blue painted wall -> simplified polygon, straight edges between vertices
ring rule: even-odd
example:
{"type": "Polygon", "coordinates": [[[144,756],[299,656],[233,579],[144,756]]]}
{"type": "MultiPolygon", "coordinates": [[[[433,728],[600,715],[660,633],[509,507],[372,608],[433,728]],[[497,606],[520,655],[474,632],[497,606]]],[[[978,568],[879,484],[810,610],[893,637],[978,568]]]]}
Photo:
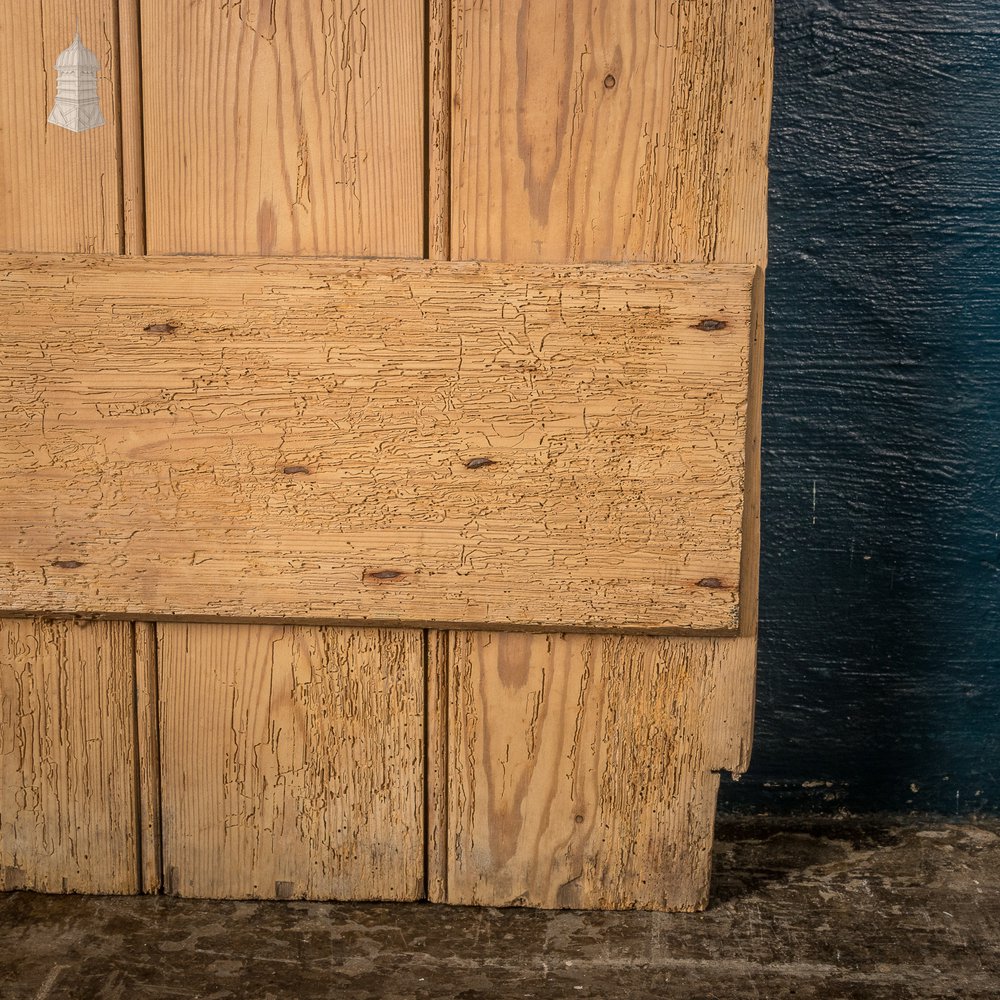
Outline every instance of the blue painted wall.
{"type": "Polygon", "coordinates": [[[995,0],[855,0],[776,0],[776,81],[772,142],[763,476],[763,541],[758,710],[753,766],[741,783],[723,785],[722,806],[737,810],[872,810],[1000,811],[1000,4],[995,0]]]}

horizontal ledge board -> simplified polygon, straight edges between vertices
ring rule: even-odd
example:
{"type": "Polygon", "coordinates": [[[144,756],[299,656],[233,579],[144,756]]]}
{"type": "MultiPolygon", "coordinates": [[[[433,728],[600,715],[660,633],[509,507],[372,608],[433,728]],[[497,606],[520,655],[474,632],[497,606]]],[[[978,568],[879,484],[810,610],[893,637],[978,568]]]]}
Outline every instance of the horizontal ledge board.
{"type": "Polygon", "coordinates": [[[380,260],[15,256],[0,257],[0,567],[0,611],[34,613],[636,630],[730,632],[737,628],[752,266],[538,265],[380,260]]]}

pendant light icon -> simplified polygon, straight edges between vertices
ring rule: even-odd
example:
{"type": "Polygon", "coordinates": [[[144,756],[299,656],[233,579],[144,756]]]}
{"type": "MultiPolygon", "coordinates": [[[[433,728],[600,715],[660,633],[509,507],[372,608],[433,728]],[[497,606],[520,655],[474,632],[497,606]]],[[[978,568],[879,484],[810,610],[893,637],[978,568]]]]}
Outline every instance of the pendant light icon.
{"type": "Polygon", "coordinates": [[[97,77],[100,67],[98,57],[82,43],[78,26],[75,38],[71,45],[58,56],[55,65],[57,72],[56,97],[48,122],[74,132],[82,132],[106,124],[99,106],[97,87],[97,77]]]}

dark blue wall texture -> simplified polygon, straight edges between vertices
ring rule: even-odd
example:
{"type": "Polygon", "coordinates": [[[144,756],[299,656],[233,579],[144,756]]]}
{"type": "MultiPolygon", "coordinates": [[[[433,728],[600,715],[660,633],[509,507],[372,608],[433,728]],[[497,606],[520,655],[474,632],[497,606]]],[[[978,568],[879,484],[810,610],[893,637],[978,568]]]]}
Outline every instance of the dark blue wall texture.
{"type": "Polygon", "coordinates": [[[731,810],[818,811],[932,810],[949,813],[1000,812],[1000,223],[1000,2],[996,0],[776,0],[776,75],[772,141],[763,468],[763,542],[758,705],[753,765],[741,783],[723,783],[722,806],[731,810]]]}

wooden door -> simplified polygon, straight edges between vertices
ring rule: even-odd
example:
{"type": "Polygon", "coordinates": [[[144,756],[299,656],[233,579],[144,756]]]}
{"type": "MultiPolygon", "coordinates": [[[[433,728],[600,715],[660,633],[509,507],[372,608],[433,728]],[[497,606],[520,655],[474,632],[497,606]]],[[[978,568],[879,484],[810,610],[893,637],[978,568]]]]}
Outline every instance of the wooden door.
{"type": "MultiPolygon", "coordinates": [[[[191,552],[191,601],[175,560],[172,607],[150,601],[141,577],[94,575],[77,555],[58,556],[35,587],[17,584],[9,608],[74,614],[90,588],[90,611],[127,620],[1,619],[0,886],[226,897],[417,899],[473,904],[690,909],[705,905],[718,772],[748,765],[756,642],[762,275],[766,252],[766,156],[771,74],[771,4],[728,0],[246,0],[238,5],[158,0],[47,0],[0,14],[4,85],[0,129],[19,140],[0,149],[0,252],[148,256],[130,266],[24,257],[8,266],[0,307],[17,318],[17,287],[52,299],[39,320],[41,352],[56,368],[72,355],[43,331],[82,307],[101,352],[143,331],[167,346],[128,363],[173,373],[170,351],[192,350],[249,296],[256,323],[287,330],[327,308],[325,285],[342,289],[351,269],[328,258],[378,258],[369,270],[389,293],[351,293],[383,330],[399,320],[418,336],[496,336],[501,355],[433,357],[425,393],[449,442],[429,479],[400,471],[390,530],[427,521],[438,481],[475,529],[452,525],[449,545],[473,539],[474,558],[406,573],[386,561],[364,571],[362,585],[446,581],[421,603],[402,591],[364,589],[346,616],[302,593],[304,551],[250,598],[219,561],[218,600],[206,560],[191,552]],[[634,394],[646,376],[628,358],[666,325],[677,355],[662,354],[642,412],[699,432],[664,438],[667,454],[625,494],[572,520],[582,455],[606,496],[620,470],[649,459],[648,434],[618,423],[605,469],[586,416],[555,453],[516,411],[524,404],[538,426],[578,419],[574,409],[536,408],[559,351],[528,326],[545,316],[571,353],[574,336],[607,346],[558,389],[559,406],[586,390],[587,370],[634,394]],[[81,37],[98,53],[105,126],[75,135],[44,121],[55,95],[54,58],[71,40],[79,10],[81,37]],[[300,304],[261,306],[258,272],[300,304]],[[491,406],[508,449],[500,463],[470,443],[493,440],[491,406]],[[482,529],[481,490],[510,511],[482,529]],[[419,303],[410,319],[392,313],[398,287],[419,303]],[[452,390],[478,363],[480,382],[463,398],[452,390]],[[570,571],[610,596],[600,609],[570,571]],[[690,357],[713,359],[684,381],[690,357]],[[474,411],[478,430],[448,422],[474,411]],[[402,266],[400,258],[458,263],[402,266]],[[170,316],[156,301],[169,288],[170,316]]],[[[219,430],[206,439],[203,418],[187,413],[182,437],[149,448],[149,469],[170,452],[173,471],[149,473],[158,497],[202,494],[225,509],[197,529],[223,544],[236,504],[272,535],[333,480],[311,475],[324,450],[316,442],[282,458],[263,487],[237,488],[229,464],[249,454],[239,410],[252,401],[254,370],[226,360],[207,382],[244,379],[249,389],[207,412],[219,430]]],[[[22,512],[45,436],[14,395],[8,408],[7,481],[22,512]]],[[[73,502],[48,515],[63,537],[101,490],[100,446],[85,421],[69,446],[88,456],[73,502]]],[[[287,412],[294,415],[305,355],[267,372],[269,394],[287,378],[287,412]]],[[[14,345],[12,371],[39,374],[32,349],[14,345]]],[[[259,555],[234,547],[241,574],[260,572],[259,555]]],[[[31,550],[30,519],[16,524],[18,553],[31,550]]],[[[274,423],[260,426],[268,447],[289,441],[274,423]]],[[[68,404],[58,390],[45,401],[50,417],[68,404]]],[[[406,450],[406,433],[372,450],[406,450]]],[[[101,377],[101,365],[83,362],[80,378],[101,377]]],[[[16,555],[11,579],[28,580],[16,555]]]]}

